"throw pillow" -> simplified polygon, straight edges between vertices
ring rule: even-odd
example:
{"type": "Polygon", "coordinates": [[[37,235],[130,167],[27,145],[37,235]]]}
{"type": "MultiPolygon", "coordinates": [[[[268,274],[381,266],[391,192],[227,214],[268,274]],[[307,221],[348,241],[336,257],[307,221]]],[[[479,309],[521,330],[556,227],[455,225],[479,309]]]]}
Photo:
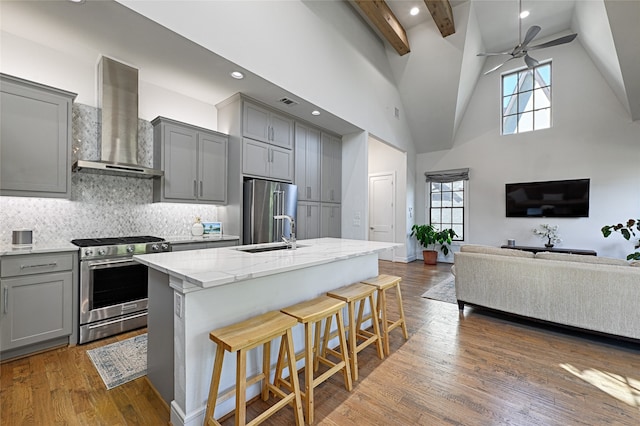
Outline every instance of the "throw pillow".
{"type": "Polygon", "coordinates": [[[520,250],[512,249],[505,248],[505,249],[489,246],[479,245],[463,245],[460,249],[461,252],[488,254],[504,256],[513,257],[534,258],[534,253],[520,250]]]}
{"type": "Polygon", "coordinates": [[[538,259],[542,259],[564,261],[581,263],[600,264],[606,265],[629,266],[629,263],[625,260],[613,258],[584,255],[561,253],[543,252],[539,252],[534,256],[538,259]]]}

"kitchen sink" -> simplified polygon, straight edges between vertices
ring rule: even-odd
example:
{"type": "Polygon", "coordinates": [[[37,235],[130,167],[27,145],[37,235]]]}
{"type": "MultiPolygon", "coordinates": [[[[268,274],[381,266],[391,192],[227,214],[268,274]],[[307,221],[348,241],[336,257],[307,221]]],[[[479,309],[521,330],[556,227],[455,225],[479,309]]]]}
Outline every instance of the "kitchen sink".
{"type": "MultiPolygon", "coordinates": [[[[237,248],[236,250],[248,253],[255,253],[275,251],[282,250],[287,250],[290,248],[286,245],[283,244],[279,245],[268,245],[255,247],[237,248]]],[[[297,248],[305,247],[305,246],[297,244],[297,248]]]]}

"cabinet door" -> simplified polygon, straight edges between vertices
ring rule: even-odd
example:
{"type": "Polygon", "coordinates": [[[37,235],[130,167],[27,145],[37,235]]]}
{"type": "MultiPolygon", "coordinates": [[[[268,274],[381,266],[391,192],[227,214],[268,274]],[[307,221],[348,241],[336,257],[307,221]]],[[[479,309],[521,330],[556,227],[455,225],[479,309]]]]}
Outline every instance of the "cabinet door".
{"type": "Polygon", "coordinates": [[[294,172],[293,169],[293,154],[291,150],[274,147],[270,147],[270,171],[268,177],[280,180],[292,181],[294,172]]]}
{"type": "Polygon", "coordinates": [[[243,138],[243,174],[253,175],[266,177],[269,176],[270,166],[270,150],[269,145],[249,139],[243,138]]]}
{"type": "Polygon", "coordinates": [[[197,131],[169,124],[165,124],[164,135],[164,198],[171,199],[195,200],[198,188],[197,175],[197,131]]]}
{"type": "Polygon", "coordinates": [[[69,198],[70,194],[71,158],[71,107],[73,94],[42,87],[34,83],[11,80],[3,76],[0,80],[1,87],[0,98],[0,181],[0,195],[69,198]]]}
{"type": "Polygon", "coordinates": [[[323,133],[321,143],[321,201],[330,202],[341,202],[341,169],[342,171],[341,157],[342,149],[340,140],[333,136],[323,133]]]}
{"type": "Polygon", "coordinates": [[[298,200],[320,201],[320,131],[296,122],[295,143],[295,183],[298,187],[298,200]]]}
{"type": "Polygon", "coordinates": [[[72,272],[62,272],[60,273],[31,275],[17,278],[7,278],[1,280],[2,291],[0,296],[2,313],[0,324],[1,337],[0,342],[3,351],[45,341],[51,339],[70,335],[72,331],[72,272]]]}
{"type": "Polygon", "coordinates": [[[290,149],[293,148],[293,121],[282,115],[272,112],[270,115],[270,133],[269,137],[270,143],[281,147],[290,149]]]}
{"type": "Polygon", "coordinates": [[[296,227],[297,233],[296,235],[298,239],[311,239],[320,237],[320,204],[316,202],[298,202],[297,217],[296,227]]]}
{"type": "Polygon", "coordinates": [[[321,209],[321,218],[320,237],[328,237],[341,238],[341,205],[337,204],[322,204],[321,209]]]}
{"type": "Polygon", "coordinates": [[[242,128],[243,132],[243,136],[253,139],[265,142],[269,142],[270,136],[270,125],[269,127],[270,112],[266,109],[244,101],[243,106],[243,124],[242,128]]]}
{"type": "Polygon", "coordinates": [[[198,132],[198,172],[199,178],[198,199],[201,200],[222,203],[226,203],[227,189],[227,138],[217,135],[198,132]]]}

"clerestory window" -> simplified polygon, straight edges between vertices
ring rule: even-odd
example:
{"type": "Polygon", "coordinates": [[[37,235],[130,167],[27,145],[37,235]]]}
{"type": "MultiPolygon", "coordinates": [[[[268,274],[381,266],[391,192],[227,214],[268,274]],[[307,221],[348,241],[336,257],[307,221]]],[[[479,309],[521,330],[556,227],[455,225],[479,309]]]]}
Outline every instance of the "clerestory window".
{"type": "Polygon", "coordinates": [[[537,66],[502,75],[502,134],[505,135],[551,128],[551,62],[547,62],[537,66]]]}

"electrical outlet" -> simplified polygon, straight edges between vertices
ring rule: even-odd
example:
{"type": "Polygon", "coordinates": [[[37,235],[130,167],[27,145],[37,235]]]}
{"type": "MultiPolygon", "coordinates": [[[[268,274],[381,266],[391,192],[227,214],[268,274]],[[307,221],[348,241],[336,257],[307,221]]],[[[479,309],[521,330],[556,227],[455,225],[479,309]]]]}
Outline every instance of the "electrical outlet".
{"type": "Polygon", "coordinates": [[[182,304],[183,298],[181,294],[175,293],[174,306],[175,311],[175,315],[179,318],[182,318],[182,314],[183,308],[182,304]]]}

